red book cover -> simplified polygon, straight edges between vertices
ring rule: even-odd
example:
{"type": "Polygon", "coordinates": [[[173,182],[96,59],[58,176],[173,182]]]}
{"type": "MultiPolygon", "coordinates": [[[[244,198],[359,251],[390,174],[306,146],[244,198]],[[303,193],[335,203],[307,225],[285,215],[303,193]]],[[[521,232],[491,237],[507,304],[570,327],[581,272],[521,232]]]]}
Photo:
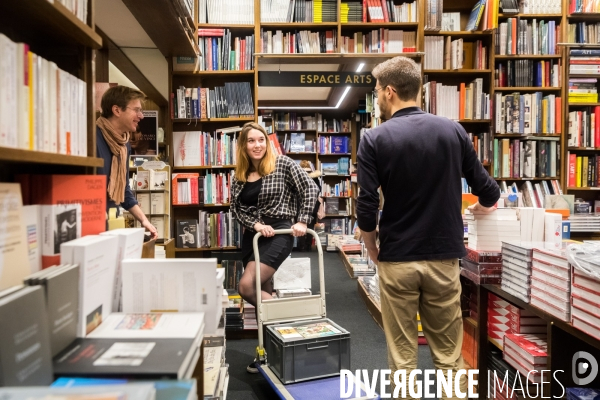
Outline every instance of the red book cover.
{"type": "Polygon", "coordinates": [[[568,186],[571,187],[576,187],[576,161],[577,155],[575,154],[569,154],[568,169],[568,186]]]}
{"type": "Polygon", "coordinates": [[[367,22],[367,10],[368,6],[367,4],[367,0],[363,0],[362,9],[362,22],[367,22]]]}
{"type": "Polygon", "coordinates": [[[387,7],[386,0],[380,0],[381,2],[381,8],[383,12],[383,18],[384,18],[383,22],[389,22],[389,17],[387,7]]]}
{"type": "MultiPolygon", "coordinates": [[[[172,174],[172,205],[186,204],[187,203],[180,202],[178,198],[179,197],[178,182],[180,179],[185,181],[189,179],[195,180],[197,182],[199,175],[198,173],[180,173],[178,174],[172,174]]],[[[198,188],[196,182],[196,205],[197,203],[197,192],[198,188]]]]}
{"type": "Polygon", "coordinates": [[[189,179],[188,181],[190,185],[191,200],[191,204],[198,204],[198,181],[197,176],[189,179]]]}
{"type": "Polygon", "coordinates": [[[82,210],[82,226],[81,232],[82,236],[93,235],[106,231],[106,207],[107,191],[106,176],[102,175],[24,175],[17,178],[20,182],[29,182],[31,188],[25,188],[22,193],[29,193],[29,204],[59,205],[70,204],[81,204],[82,210]]]}
{"type": "Polygon", "coordinates": [[[504,344],[507,352],[506,346],[510,346],[511,349],[515,349],[518,355],[524,359],[529,363],[535,365],[546,365],[547,361],[547,346],[546,335],[538,334],[506,334],[504,338],[505,342],[504,344]]]}
{"type": "Polygon", "coordinates": [[[596,148],[600,147],[600,106],[596,106],[594,107],[595,121],[595,127],[594,131],[595,145],[596,148]]]}

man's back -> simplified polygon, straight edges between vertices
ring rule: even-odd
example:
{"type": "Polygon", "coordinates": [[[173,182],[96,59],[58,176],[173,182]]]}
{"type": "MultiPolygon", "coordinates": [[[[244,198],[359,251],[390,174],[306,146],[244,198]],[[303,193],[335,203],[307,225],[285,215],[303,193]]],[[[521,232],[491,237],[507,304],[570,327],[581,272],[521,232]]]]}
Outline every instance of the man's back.
{"type": "Polygon", "coordinates": [[[461,175],[463,174],[479,195],[485,198],[497,197],[498,187],[481,166],[468,136],[459,124],[448,119],[425,113],[415,106],[398,110],[391,119],[380,126],[368,132],[361,141],[358,162],[359,172],[358,176],[361,192],[357,207],[360,226],[361,215],[373,201],[373,184],[380,184],[385,200],[380,227],[380,247],[379,260],[384,261],[404,261],[457,258],[464,256],[463,227],[461,212],[461,175]],[[376,176],[378,183],[369,182],[371,176],[376,176]]]}

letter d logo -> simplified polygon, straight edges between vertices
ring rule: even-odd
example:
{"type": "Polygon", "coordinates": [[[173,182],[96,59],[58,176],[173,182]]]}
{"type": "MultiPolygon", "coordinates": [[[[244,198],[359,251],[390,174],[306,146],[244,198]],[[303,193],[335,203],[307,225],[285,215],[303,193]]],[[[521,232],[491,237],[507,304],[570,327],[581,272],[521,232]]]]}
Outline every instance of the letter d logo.
{"type": "Polygon", "coordinates": [[[574,354],[572,361],[572,377],[575,384],[581,386],[588,385],[597,377],[598,373],[598,363],[596,359],[589,353],[584,351],[579,351],[574,354]],[[582,378],[578,377],[590,373],[587,377],[582,378]]]}

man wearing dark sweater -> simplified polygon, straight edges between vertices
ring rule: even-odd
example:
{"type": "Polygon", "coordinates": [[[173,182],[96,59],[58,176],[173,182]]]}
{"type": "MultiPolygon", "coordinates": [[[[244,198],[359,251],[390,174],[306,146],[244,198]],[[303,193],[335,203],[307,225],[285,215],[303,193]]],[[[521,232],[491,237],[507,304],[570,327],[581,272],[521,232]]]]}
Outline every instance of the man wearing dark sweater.
{"type": "MultiPolygon", "coordinates": [[[[397,370],[406,370],[406,378],[417,365],[417,326],[416,313],[420,313],[423,330],[429,344],[436,369],[456,371],[463,368],[461,353],[463,330],[460,303],[459,258],[466,254],[463,239],[464,234],[461,212],[461,176],[465,177],[479,201],[472,209],[485,212],[492,212],[500,194],[499,187],[479,162],[471,141],[462,126],[457,122],[423,112],[417,105],[421,84],[420,68],[413,60],[403,57],[396,57],[376,66],[372,73],[377,82],[374,92],[382,117],[386,122],[366,132],[361,141],[358,153],[358,181],[360,189],[357,205],[357,218],[370,258],[377,262],[380,279],[382,316],[388,349],[388,361],[393,374],[397,370]],[[376,243],[376,219],[379,203],[379,187],[385,200],[379,226],[379,249],[376,243]]],[[[460,384],[464,387],[467,379],[463,379],[460,384]]]]}

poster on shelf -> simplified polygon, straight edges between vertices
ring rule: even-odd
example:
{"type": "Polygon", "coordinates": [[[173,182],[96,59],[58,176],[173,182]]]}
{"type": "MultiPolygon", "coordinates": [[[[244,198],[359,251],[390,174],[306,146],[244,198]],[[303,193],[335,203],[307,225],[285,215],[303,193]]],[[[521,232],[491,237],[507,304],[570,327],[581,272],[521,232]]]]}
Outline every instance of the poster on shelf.
{"type": "Polygon", "coordinates": [[[131,157],[135,159],[145,158],[144,162],[153,159],[158,153],[158,111],[152,110],[144,110],[143,113],[144,118],[140,120],[136,131],[131,134],[130,142],[131,146],[131,157]]]}

